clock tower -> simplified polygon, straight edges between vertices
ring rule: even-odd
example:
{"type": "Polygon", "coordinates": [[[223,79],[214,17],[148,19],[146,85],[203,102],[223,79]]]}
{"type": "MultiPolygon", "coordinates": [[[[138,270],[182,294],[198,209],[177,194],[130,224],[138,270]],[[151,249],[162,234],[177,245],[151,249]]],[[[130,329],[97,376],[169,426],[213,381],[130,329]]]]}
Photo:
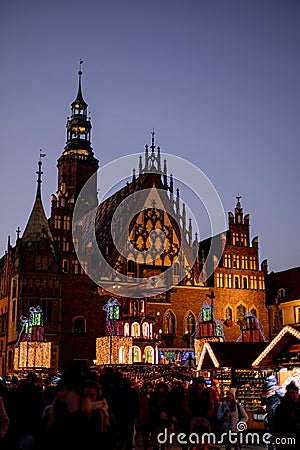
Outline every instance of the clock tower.
{"type": "MultiPolygon", "coordinates": [[[[76,274],[81,273],[81,269],[74,251],[74,247],[72,237],[72,219],[74,207],[81,190],[85,184],[97,171],[100,162],[95,158],[91,144],[91,132],[92,126],[87,110],[88,106],[83,97],[82,92],[82,74],[81,67],[82,61],[80,61],[80,69],[78,73],[78,88],[77,95],[71,106],[71,116],[67,118],[67,137],[66,144],[62,153],[58,160],[58,183],[56,195],[52,195],[50,226],[54,238],[56,249],[60,256],[60,262],[63,272],[76,274]]],[[[96,176],[93,180],[94,185],[90,191],[89,205],[93,207],[97,205],[97,195],[96,176]]]]}
{"type": "Polygon", "coordinates": [[[76,200],[82,188],[87,181],[97,170],[100,162],[95,158],[91,144],[91,131],[92,127],[90,119],[87,112],[88,105],[83,98],[81,85],[82,73],[81,68],[78,73],[79,78],[77,95],[71,106],[71,117],[68,117],[66,126],[67,130],[67,140],[62,154],[58,160],[58,191],[68,191],[68,200],[76,200]]]}

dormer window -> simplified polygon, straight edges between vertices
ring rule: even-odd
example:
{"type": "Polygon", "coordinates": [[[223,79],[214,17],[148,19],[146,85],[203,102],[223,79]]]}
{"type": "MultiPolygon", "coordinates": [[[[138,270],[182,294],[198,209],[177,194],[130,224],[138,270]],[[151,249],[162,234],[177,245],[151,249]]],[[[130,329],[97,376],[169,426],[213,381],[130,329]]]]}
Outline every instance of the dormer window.
{"type": "Polygon", "coordinates": [[[285,297],[286,295],[286,290],[284,288],[280,288],[278,291],[277,295],[278,299],[281,299],[285,297]]]}

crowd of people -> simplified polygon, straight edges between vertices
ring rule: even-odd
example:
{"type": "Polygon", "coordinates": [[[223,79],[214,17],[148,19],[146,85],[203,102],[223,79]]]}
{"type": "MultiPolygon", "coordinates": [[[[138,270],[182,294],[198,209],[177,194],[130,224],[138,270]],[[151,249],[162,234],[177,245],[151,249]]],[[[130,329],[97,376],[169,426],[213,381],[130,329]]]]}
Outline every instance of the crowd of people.
{"type": "Polygon", "coordinates": [[[286,392],[284,393],[278,384],[274,376],[268,377],[263,386],[261,398],[262,400],[262,404],[266,406],[266,431],[273,436],[268,446],[268,450],[273,450],[276,444],[276,450],[283,450],[287,448],[290,450],[294,450],[299,449],[300,443],[300,399],[298,386],[292,381],[286,386],[286,392]]]}
{"type": "MultiPolygon", "coordinates": [[[[217,381],[213,379],[209,388],[202,376],[193,379],[185,378],[169,383],[159,380],[155,381],[145,380],[143,386],[138,386],[133,380],[110,368],[99,376],[94,373],[84,374],[76,368],[67,369],[55,385],[46,380],[42,382],[35,374],[28,374],[27,378],[9,385],[9,390],[3,382],[0,386],[0,449],[11,450],[52,450],[58,448],[69,450],[132,450],[139,441],[143,449],[164,450],[168,441],[161,438],[173,434],[187,437],[180,442],[182,450],[220,448],[201,441],[201,435],[211,432],[220,437],[223,432],[223,440],[226,450],[230,450],[232,444],[227,437],[229,432],[239,433],[238,422],[246,423],[248,419],[246,412],[236,399],[236,390],[232,386],[223,397],[219,391],[217,381]],[[199,436],[199,444],[188,439],[191,434],[199,436]]],[[[262,397],[267,407],[269,432],[275,436],[298,436],[300,424],[300,402],[298,388],[294,385],[289,385],[284,396],[277,387],[271,386],[274,380],[268,379],[264,385],[262,397]]],[[[238,439],[234,446],[235,450],[240,450],[240,444],[238,439]]],[[[299,442],[288,449],[298,448],[299,442]]]]}

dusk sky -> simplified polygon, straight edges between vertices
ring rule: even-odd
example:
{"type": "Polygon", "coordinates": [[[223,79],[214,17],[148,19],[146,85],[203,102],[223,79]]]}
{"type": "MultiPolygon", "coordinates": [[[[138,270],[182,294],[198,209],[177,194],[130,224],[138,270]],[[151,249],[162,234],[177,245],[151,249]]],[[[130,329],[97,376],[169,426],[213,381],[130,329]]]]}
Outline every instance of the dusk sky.
{"type": "MultiPolygon", "coordinates": [[[[0,254],[4,254],[9,234],[14,245],[18,226],[24,231],[35,197],[37,164],[40,147],[47,156],[43,160],[43,203],[48,217],[50,213],[50,197],[57,189],[56,161],[63,151],[66,139],[66,120],[77,91],[79,59],[83,60],[83,95],[91,110],[93,150],[101,165],[130,153],[144,152],[144,144],[150,143],[152,128],[156,131],[156,142],[162,151],[183,157],[197,165],[210,179],[219,193],[226,212],[233,210],[239,192],[244,212],[250,214],[251,236],[259,235],[260,261],[268,259],[270,271],[279,271],[300,265],[300,247],[299,230],[300,218],[299,195],[300,163],[300,4],[299,0],[103,0],[69,1],[14,0],[2,4],[0,20],[1,74],[1,162],[0,171],[1,201],[0,254]]],[[[203,229],[201,238],[207,237],[208,231],[203,229]]]]}

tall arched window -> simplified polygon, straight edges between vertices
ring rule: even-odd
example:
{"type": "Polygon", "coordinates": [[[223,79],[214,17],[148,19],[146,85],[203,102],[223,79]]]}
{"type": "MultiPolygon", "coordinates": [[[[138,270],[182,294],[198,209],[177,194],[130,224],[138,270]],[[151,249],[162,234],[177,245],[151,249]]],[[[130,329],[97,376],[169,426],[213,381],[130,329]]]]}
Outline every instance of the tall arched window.
{"type": "Polygon", "coordinates": [[[234,279],[234,285],[235,289],[239,289],[240,287],[240,280],[239,276],[235,276],[234,279]]]}
{"type": "Polygon", "coordinates": [[[137,346],[133,346],[132,348],[131,346],[129,357],[129,363],[131,364],[137,362],[141,362],[141,351],[139,347],[137,346]]]}
{"type": "Polygon", "coordinates": [[[246,313],[246,309],[244,305],[241,304],[237,306],[236,311],[236,321],[240,323],[242,323],[244,321],[244,317],[246,313]]]}
{"type": "Polygon", "coordinates": [[[144,350],[144,362],[147,363],[154,363],[154,351],[153,347],[149,346],[146,346],[144,350]]]}
{"type": "Polygon", "coordinates": [[[169,310],[165,313],[164,320],[164,333],[167,334],[175,334],[176,328],[176,320],[173,311],[169,310]]]}
{"type": "Polygon", "coordinates": [[[148,338],[150,337],[149,326],[150,325],[146,322],[145,321],[142,325],[142,333],[143,337],[148,338]]]}
{"type": "Polygon", "coordinates": [[[133,316],[135,317],[139,315],[139,300],[134,300],[133,307],[133,316]]]}
{"type": "Polygon", "coordinates": [[[195,329],[195,325],[196,323],[194,314],[190,311],[186,314],[184,321],[184,332],[190,334],[188,335],[192,335],[194,333],[195,329]]]}
{"type": "Polygon", "coordinates": [[[232,320],[233,318],[233,312],[231,307],[230,309],[229,305],[227,308],[226,306],[225,312],[225,316],[226,320],[232,320]]]}
{"type": "Polygon", "coordinates": [[[139,337],[140,335],[140,324],[138,322],[134,322],[131,327],[131,336],[134,337],[139,337]]]}
{"type": "Polygon", "coordinates": [[[123,310],[124,314],[127,314],[125,315],[129,314],[130,309],[129,306],[130,302],[128,299],[124,301],[123,306],[123,310]]]}
{"type": "Polygon", "coordinates": [[[130,335],[129,323],[126,322],[124,325],[124,335],[125,337],[130,335]]]}

